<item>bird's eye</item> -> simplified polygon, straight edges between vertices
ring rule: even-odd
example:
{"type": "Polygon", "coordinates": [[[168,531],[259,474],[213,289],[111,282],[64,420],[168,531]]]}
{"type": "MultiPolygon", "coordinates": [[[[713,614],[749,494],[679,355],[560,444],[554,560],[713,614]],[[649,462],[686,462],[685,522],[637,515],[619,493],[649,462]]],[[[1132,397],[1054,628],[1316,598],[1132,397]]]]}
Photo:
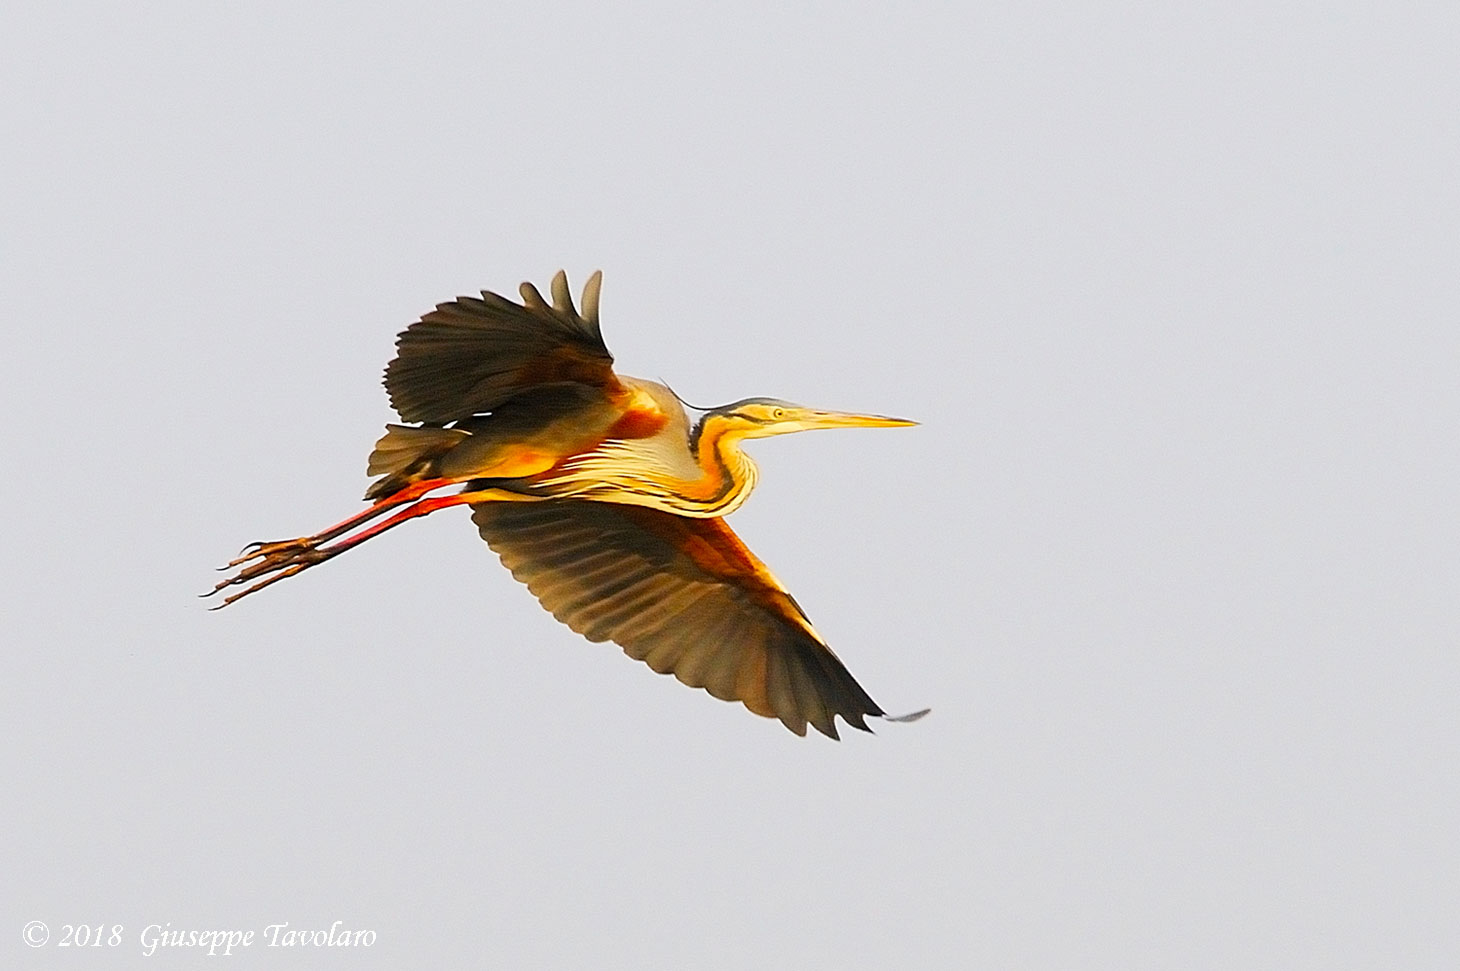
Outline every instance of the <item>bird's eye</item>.
{"type": "Polygon", "coordinates": [[[781,420],[785,418],[785,413],[784,409],[778,408],[774,408],[772,411],[771,416],[773,420],[781,420]]]}

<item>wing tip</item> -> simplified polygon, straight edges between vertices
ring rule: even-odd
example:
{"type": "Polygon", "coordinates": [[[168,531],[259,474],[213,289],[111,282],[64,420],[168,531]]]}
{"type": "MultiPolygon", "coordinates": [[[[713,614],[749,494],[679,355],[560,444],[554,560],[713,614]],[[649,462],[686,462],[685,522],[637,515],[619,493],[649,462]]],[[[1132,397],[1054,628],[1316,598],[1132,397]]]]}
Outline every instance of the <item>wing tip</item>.
{"type": "Polygon", "coordinates": [[[895,716],[884,714],[880,716],[884,721],[895,723],[910,723],[920,720],[931,712],[931,708],[927,708],[909,713],[895,716]]]}
{"type": "Polygon", "coordinates": [[[566,272],[560,268],[550,282],[553,301],[553,309],[588,326],[601,337],[599,314],[599,307],[602,279],[602,270],[596,270],[589,276],[583,287],[581,297],[581,312],[574,304],[566,272]]]}
{"type": "Polygon", "coordinates": [[[602,270],[595,270],[589,277],[584,286],[581,300],[582,304],[582,315],[588,324],[596,329],[600,327],[599,312],[599,304],[602,281],[602,270]]]}

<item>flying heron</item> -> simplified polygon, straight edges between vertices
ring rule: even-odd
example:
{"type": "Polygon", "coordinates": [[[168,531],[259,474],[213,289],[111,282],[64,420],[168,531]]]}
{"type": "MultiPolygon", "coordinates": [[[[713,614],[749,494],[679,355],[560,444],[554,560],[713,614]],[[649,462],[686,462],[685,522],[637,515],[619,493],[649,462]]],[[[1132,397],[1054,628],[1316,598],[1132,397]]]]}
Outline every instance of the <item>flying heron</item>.
{"type": "Polygon", "coordinates": [[[442,303],[402,333],[383,380],[393,407],[408,425],[390,424],[369,457],[369,508],[309,537],[251,544],[224,569],[238,568],[207,595],[251,583],[223,600],[219,608],[344,552],[407,521],[450,506],[468,505],[481,536],[554,617],[592,641],[612,640],[654,670],[780,722],[802,737],[808,724],[837,739],[836,716],[864,731],[867,716],[907,722],[927,712],[889,717],[846,670],[784,587],[722,518],[743,504],[757,481],[757,467],[741,449],[743,440],[818,428],[907,426],[915,422],[889,417],[818,410],[771,398],[748,398],[692,416],[669,387],[615,373],[598,324],[601,273],[593,273],[584,288],[580,315],[561,270],[552,280],[550,305],[531,283],[522,283],[520,305],[492,292],[442,303]],[[429,495],[450,486],[463,486],[455,494],[429,495]]]}

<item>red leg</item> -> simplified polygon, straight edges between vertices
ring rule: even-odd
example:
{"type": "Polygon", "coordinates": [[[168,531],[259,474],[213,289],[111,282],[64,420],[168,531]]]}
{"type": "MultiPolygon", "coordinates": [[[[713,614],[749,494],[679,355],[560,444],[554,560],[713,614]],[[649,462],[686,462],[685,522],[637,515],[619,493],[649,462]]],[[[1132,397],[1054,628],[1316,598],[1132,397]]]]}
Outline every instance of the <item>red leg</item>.
{"type": "MultiPolygon", "coordinates": [[[[348,530],[349,525],[343,524],[297,542],[305,545],[279,544],[265,553],[261,561],[242,569],[235,575],[218,583],[207,596],[229,587],[262,577],[266,578],[242,591],[228,597],[214,609],[219,609],[251,593],[335,556],[403,523],[443,508],[506,497],[499,489],[488,489],[420,500],[382,522],[327,546],[318,546],[323,538],[330,538],[348,530]]],[[[353,520],[356,525],[404,501],[399,492],[373,507],[353,520]]]]}
{"type": "Polygon", "coordinates": [[[336,555],[401,524],[443,508],[480,501],[486,496],[485,492],[467,492],[454,495],[423,499],[406,509],[375,525],[352,536],[317,550],[318,553],[328,556],[336,555]]]}
{"type": "Polygon", "coordinates": [[[413,501],[430,492],[459,481],[447,478],[435,478],[414,483],[376,502],[362,511],[336,524],[309,536],[288,540],[253,543],[246,547],[240,556],[230,561],[223,569],[228,569],[258,558],[267,558],[283,552],[313,548],[322,543],[341,535],[397,506],[413,501]]]}

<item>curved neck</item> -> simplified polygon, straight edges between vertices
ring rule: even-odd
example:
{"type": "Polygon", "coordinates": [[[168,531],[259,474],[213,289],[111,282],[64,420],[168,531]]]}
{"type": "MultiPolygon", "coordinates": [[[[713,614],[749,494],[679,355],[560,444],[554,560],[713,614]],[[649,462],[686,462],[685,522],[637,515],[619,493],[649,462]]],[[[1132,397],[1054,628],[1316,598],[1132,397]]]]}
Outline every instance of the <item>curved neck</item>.
{"type": "Polygon", "coordinates": [[[723,516],[739,508],[749,496],[758,478],[758,467],[739,447],[745,436],[743,428],[715,413],[709,413],[693,429],[690,446],[701,474],[692,491],[697,508],[694,514],[705,516],[723,516]]]}
{"type": "Polygon", "coordinates": [[[676,515],[708,519],[726,515],[745,503],[759,476],[756,464],[738,447],[747,429],[735,420],[711,413],[687,431],[666,429],[663,433],[643,438],[608,439],[589,450],[572,456],[544,474],[527,480],[531,492],[544,497],[578,497],[646,506],[676,515]]]}

